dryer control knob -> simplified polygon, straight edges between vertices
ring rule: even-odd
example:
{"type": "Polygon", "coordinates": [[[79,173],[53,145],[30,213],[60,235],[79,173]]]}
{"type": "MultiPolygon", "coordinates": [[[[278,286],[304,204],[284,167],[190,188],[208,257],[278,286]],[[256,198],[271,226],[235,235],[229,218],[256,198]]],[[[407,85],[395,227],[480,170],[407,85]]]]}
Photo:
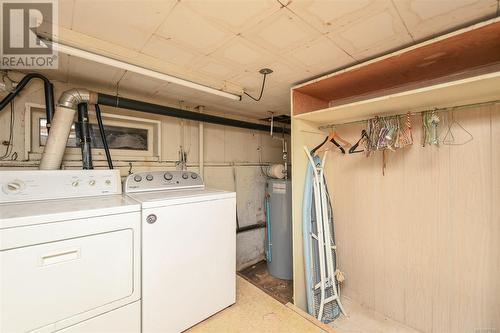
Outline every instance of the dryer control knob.
{"type": "Polygon", "coordinates": [[[189,177],[187,173],[183,173],[182,176],[183,179],[188,179],[188,177],[189,177]]]}
{"type": "Polygon", "coordinates": [[[192,173],[191,176],[192,179],[197,179],[198,177],[199,176],[195,173],[192,173]]]}
{"type": "Polygon", "coordinates": [[[23,182],[19,180],[15,180],[13,181],[8,183],[4,185],[3,189],[5,194],[13,194],[20,193],[24,188],[24,182],[23,182]]]}
{"type": "Polygon", "coordinates": [[[169,172],[165,173],[164,176],[165,180],[166,180],[168,181],[173,179],[173,175],[169,172]]]}
{"type": "Polygon", "coordinates": [[[157,220],[157,216],[155,214],[151,214],[147,216],[146,221],[147,223],[152,224],[156,222],[157,220]]]}
{"type": "Polygon", "coordinates": [[[140,182],[142,179],[143,178],[139,175],[135,175],[133,179],[135,180],[133,181],[140,182]]]}

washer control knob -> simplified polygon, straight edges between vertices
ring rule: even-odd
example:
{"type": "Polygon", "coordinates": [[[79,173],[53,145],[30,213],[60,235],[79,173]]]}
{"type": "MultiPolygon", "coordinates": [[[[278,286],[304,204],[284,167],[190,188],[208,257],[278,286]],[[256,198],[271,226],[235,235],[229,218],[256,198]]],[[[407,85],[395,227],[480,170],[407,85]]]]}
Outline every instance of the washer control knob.
{"type": "Polygon", "coordinates": [[[155,214],[151,214],[147,216],[146,221],[147,223],[152,224],[156,222],[157,220],[157,216],[155,214]]]}
{"type": "Polygon", "coordinates": [[[198,176],[196,173],[192,173],[191,176],[191,178],[195,180],[196,178],[197,180],[198,176]]]}
{"type": "Polygon", "coordinates": [[[4,192],[9,193],[17,193],[21,192],[24,186],[24,184],[22,181],[16,180],[6,184],[4,188],[4,192]]]}
{"type": "Polygon", "coordinates": [[[182,176],[183,179],[188,179],[188,177],[189,177],[187,173],[183,173],[182,176]]]}
{"type": "Polygon", "coordinates": [[[153,175],[149,174],[146,176],[146,180],[148,181],[152,181],[153,179],[153,175]]]}
{"type": "Polygon", "coordinates": [[[96,181],[94,180],[90,180],[89,183],[90,186],[94,186],[96,183],[96,181]]]}
{"type": "Polygon", "coordinates": [[[173,175],[169,172],[166,172],[164,175],[165,180],[169,181],[173,179],[173,175]]]}
{"type": "Polygon", "coordinates": [[[143,178],[139,175],[135,175],[133,179],[135,180],[133,181],[140,182],[142,179],[143,178]]]}
{"type": "Polygon", "coordinates": [[[74,181],[73,181],[71,185],[74,187],[78,187],[79,183],[80,182],[76,180],[74,181]]]}

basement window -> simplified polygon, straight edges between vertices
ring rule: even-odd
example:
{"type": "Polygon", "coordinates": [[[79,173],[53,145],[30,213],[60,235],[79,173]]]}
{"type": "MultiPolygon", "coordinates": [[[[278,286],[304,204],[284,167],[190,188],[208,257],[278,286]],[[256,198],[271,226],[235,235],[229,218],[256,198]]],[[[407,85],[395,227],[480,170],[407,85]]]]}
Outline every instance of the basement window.
{"type": "MultiPolygon", "coordinates": [[[[104,125],[106,138],[110,149],[118,149],[131,150],[148,151],[148,129],[119,126],[112,126],[104,125]]],[[[90,130],[91,144],[92,148],[104,149],[104,147],[100,134],[98,124],[90,123],[90,130]]],[[[39,144],[44,147],[48,138],[47,121],[45,118],[39,118],[39,144]]],[[[79,147],[78,140],[78,132],[75,128],[75,124],[73,124],[71,129],[66,147],[71,148],[75,148],[79,147]]]]}
{"type": "MultiPolygon", "coordinates": [[[[133,161],[160,161],[161,141],[160,135],[161,121],[113,114],[102,113],[103,121],[107,140],[114,160],[133,161]]],[[[25,117],[26,121],[25,137],[26,141],[30,145],[26,149],[26,159],[31,160],[36,160],[40,159],[42,153],[48,137],[47,124],[44,105],[27,104],[25,117]]],[[[97,161],[106,159],[96,119],[92,111],[89,110],[90,129],[93,159],[97,161]]],[[[64,161],[75,161],[81,159],[81,152],[78,143],[78,138],[75,124],[73,123],[66,147],[64,161]]]]}

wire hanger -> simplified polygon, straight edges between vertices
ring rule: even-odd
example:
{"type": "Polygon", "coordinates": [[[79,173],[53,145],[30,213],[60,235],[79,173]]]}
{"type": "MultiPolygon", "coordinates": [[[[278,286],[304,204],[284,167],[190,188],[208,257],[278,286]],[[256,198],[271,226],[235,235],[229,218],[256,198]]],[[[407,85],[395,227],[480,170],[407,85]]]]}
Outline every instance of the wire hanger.
{"type": "MultiPolygon", "coordinates": [[[[449,121],[448,122],[446,134],[444,136],[441,142],[444,145],[464,145],[470,142],[474,139],[473,135],[462,126],[459,122],[455,120],[453,112],[451,112],[451,122],[449,121]],[[468,138],[465,141],[457,143],[454,135],[452,129],[453,125],[455,125],[459,127],[463,132],[465,132],[468,138]]],[[[449,119],[449,114],[448,112],[447,117],[449,119]]]]}

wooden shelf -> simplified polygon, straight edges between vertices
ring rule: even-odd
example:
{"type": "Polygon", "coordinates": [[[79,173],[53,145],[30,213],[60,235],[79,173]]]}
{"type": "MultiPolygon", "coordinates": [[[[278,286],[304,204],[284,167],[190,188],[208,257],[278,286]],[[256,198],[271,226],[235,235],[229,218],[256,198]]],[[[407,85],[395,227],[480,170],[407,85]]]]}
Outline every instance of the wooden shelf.
{"type": "Polygon", "coordinates": [[[332,124],[350,121],[365,119],[378,115],[386,115],[398,113],[425,111],[431,109],[457,106],[461,105],[486,102],[496,100],[500,100],[500,71],[484,74],[460,80],[444,83],[429,86],[392,94],[386,95],[328,108],[312,112],[300,114],[294,117],[296,119],[301,119],[310,121],[321,124],[332,124]]]}
{"type": "MultiPolygon", "coordinates": [[[[483,74],[500,71],[500,18],[495,18],[413,46],[319,78],[292,88],[292,114],[296,116],[322,110],[338,111],[338,117],[356,117],[360,115],[368,115],[368,109],[363,108],[359,109],[360,105],[400,96],[419,96],[430,87],[436,93],[442,88],[456,86],[453,82],[470,83],[474,89],[479,83],[472,84],[483,74]],[[355,105],[352,116],[346,113],[355,105]]],[[[407,108],[426,106],[432,107],[437,106],[430,103],[421,105],[421,101],[406,101],[398,99],[407,108]]],[[[376,105],[380,108],[388,106],[396,101],[376,105]]],[[[459,92],[459,87],[451,88],[450,93],[459,92]]],[[[422,97],[431,97],[423,93],[422,97]]]]}

